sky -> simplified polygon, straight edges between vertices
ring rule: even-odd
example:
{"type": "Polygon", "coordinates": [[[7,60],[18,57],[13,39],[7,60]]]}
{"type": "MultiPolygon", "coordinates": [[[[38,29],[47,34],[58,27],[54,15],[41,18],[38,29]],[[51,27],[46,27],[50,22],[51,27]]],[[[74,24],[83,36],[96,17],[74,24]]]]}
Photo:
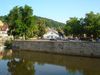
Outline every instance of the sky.
{"type": "Polygon", "coordinates": [[[24,6],[25,4],[31,6],[33,10],[33,15],[35,15],[48,18],[51,19],[61,22],[65,23],[70,17],[76,17],[80,18],[85,16],[85,14],[91,12],[89,11],[93,11],[95,13],[100,13],[100,0],[1,0],[0,3],[0,16],[7,15],[11,9],[15,6],[24,6]]]}

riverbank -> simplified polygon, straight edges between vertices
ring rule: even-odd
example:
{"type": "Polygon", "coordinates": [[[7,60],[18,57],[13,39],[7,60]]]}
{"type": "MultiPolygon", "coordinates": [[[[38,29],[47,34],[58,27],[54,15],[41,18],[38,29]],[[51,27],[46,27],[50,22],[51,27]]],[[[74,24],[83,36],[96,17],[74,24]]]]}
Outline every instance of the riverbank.
{"type": "Polygon", "coordinates": [[[44,40],[40,41],[42,40],[28,41],[30,40],[24,41],[19,41],[21,40],[17,41],[14,41],[12,45],[12,50],[27,50],[41,52],[56,53],[60,54],[73,55],[85,56],[94,57],[100,57],[100,43],[98,42],[79,42],[65,41],[53,41],[55,40],[51,41],[42,41],[44,40]]]}

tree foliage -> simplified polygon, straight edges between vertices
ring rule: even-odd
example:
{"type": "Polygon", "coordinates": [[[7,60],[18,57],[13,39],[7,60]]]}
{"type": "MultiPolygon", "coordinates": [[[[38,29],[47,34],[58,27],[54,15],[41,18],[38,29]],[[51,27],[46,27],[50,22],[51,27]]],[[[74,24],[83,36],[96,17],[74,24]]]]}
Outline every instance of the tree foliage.
{"type": "Polygon", "coordinates": [[[66,22],[66,25],[64,29],[66,35],[71,34],[75,35],[73,36],[77,36],[81,35],[81,31],[82,25],[80,25],[80,20],[77,19],[79,18],[73,17],[71,18],[69,18],[71,19],[66,22]]]}
{"type": "Polygon", "coordinates": [[[45,20],[40,19],[37,24],[38,26],[38,35],[37,33],[38,37],[41,37],[41,39],[46,32],[45,25],[45,20]]]}
{"type": "Polygon", "coordinates": [[[61,28],[62,28],[66,25],[64,23],[58,22],[51,19],[46,18],[37,16],[35,16],[37,21],[41,19],[45,21],[45,26],[51,28],[56,28],[54,29],[61,28]]]}
{"type": "Polygon", "coordinates": [[[2,21],[7,23],[9,27],[8,35],[9,33],[9,35],[13,35],[14,37],[15,38],[24,37],[25,39],[30,38],[35,36],[40,37],[42,38],[45,32],[46,32],[46,28],[50,27],[51,28],[55,28],[55,29],[59,27],[62,28],[65,24],[59,22],[49,19],[41,17],[35,16],[33,15],[33,11],[31,7],[27,5],[23,6],[25,7],[20,6],[22,7],[16,6],[10,11],[8,15],[2,16],[0,16],[0,20],[2,20],[2,21]]]}
{"type": "MultiPolygon", "coordinates": [[[[26,5],[23,7],[15,6],[9,13],[9,14],[4,16],[0,16],[0,20],[2,20],[2,21],[7,23],[9,27],[8,35],[9,33],[9,35],[13,35],[15,38],[22,37],[28,38],[32,37],[37,36],[42,38],[46,31],[46,28],[52,28],[56,29],[56,30],[60,28],[62,30],[63,30],[66,36],[71,35],[79,37],[83,37],[84,34],[86,34],[88,38],[89,37],[91,38],[92,35],[92,38],[96,39],[96,38],[100,37],[100,13],[96,13],[92,12],[86,13],[85,17],[83,18],[78,19],[77,17],[71,17],[68,21],[67,19],[66,24],[59,22],[46,18],[35,16],[33,15],[33,11],[31,7],[27,5],[26,5]]],[[[62,32],[61,30],[60,32],[62,32]]]]}
{"type": "Polygon", "coordinates": [[[33,12],[32,8],[26,5],[23,7],[19,7],[17,6],[12,9],[8,15],[7,23],[9,24],[9,32],[8,30],[9,35],[13,35],[15,38],[21,36],[25,36],[23,37],[28,38],[33,32],[34,31],[30,30],[34,28],[33,16],[33,12]]]}
{"type": "Polygon", "coordinates": [[[94,38],[95,39],[99,37],[100,37],[100,14],[98,13],[95,14],[94,12],[89,12],[91,13],[87,13],[85,17],[86,18],[77,19],[79,18],[73,17],[69,19],[71,20],[67,20],[66,24],[64,28],[65,35],[69,35],[73,34],[75,36],[80,37],[85,34],[88,36],[86,37],[94,38]]]}
{"type": "Polygon", "coordinates": [[[85,33],[89,36],[93,35],[93,39],[94,38],[100,37],[100,14],[98,13],[96,14],[92,12],[88,13],[87,12],[85,19],[84,17],[85,27],[84,28],[86,32],[85,33]]]}

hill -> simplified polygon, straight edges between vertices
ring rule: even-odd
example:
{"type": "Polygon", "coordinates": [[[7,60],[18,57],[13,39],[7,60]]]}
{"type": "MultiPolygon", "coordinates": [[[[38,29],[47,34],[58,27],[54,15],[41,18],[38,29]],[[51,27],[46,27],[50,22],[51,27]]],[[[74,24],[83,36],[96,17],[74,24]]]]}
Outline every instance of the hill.
{"type": "MultiPolygon", "coordinates": [[[[44,20],[45,24],[46,27],[55,28],[62,28],[66,25],[65,24],[57,21],[55,21],[51,19],[46,18],[37,16],[34,16],[35,21],[37,21],[41,19],[44,20]]],[[[8,16],[0,16],[0,20],[4,22],[6,22],[6,17],[8,16]]]]}
{"type": "Polygon", "coordinates": [[[45,23],[46,27],[55,28],[61,28],[65,26],[65,24],[57,21],[55,21],[51,19],[46,18],[37,16],[35,16],[36,21],[37,20],[40,20],[41,19],[45,21],[45,23]]]}

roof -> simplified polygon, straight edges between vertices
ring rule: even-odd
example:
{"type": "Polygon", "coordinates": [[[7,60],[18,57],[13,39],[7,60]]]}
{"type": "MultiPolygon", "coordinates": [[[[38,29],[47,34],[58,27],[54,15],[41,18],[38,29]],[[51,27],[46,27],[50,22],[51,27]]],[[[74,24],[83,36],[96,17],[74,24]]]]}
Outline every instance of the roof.
{"type": "Polygon", "coordinates": [[[48,28],[47,34],[48,33],[50,32],[58,34],[58,32],[52,28],[48,28]]]}
{"type": "Polygon", "coordinates": [[[0,31],[6,31],[8,29],[8,25],[4,23],[1,21],[0,22],[0,31]]]}
{"type": "Polygon", "coordinates": [[[57,31],[53,29],[49,29],[47,33],[43,35],[44,38],[48,36],[52,36],[59,37],[59,35],[57,31]]]}
{"type": "Polygon", "coordinates": [[[1,31],[6,31],[8,29],[8,25],[4,25],[1,27],[1,31]]]}
{"type": "Polygon", "coordinates": [[[4,25],[2,21],[0,19],[0,27],[4,25]]]}

